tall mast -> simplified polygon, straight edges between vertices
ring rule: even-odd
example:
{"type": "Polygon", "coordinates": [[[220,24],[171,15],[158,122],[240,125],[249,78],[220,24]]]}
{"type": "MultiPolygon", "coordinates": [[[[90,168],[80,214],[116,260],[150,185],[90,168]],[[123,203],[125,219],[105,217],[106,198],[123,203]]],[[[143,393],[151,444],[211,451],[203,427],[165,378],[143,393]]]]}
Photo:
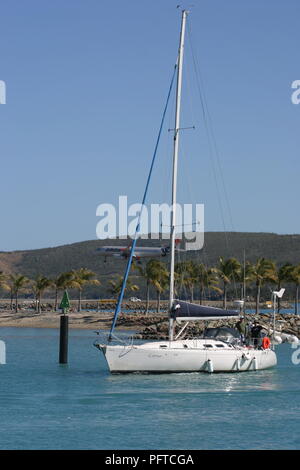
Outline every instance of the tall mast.
{"type": "Polygon", "coordinates": [[[246,300],[246,263],[245,250],[244,248],[243,255],[243,297],[244,303],[246,300]]]}
{"type": "MultiPolygon", "coordinates": [[[[188,12],[183,9],[182,16],[180,38],[178,58],[177,79],[176,106],[175,118],[174,137],[173,162],[172,191],[172,201],[171,224],[171,250],[170,273],[170,287],[169,308],[171,313],[174,297],[174,278],[175,256],[176,221],[177,188],[177,168],[179,144],[180,114],[182,81],[182,75],[183,57],[185,32],[186,20],[188,12]]],[[[173,341],[174,333],[174,320],[170,314],[169,325],[169,339],[173,341]]]]}

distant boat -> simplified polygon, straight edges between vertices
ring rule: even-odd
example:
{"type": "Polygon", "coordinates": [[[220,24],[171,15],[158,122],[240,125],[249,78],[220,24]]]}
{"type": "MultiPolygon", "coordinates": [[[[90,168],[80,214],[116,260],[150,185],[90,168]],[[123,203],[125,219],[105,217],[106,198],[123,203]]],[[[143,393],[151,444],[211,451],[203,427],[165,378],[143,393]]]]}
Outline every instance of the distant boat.
{"type": "MultiPolygon", "coordinates": [[[[265,369],[275,366],[277,362],[275,351],[271,349],[269,338],[264,338],[261,342],[258,338],[255,345],[247,346],[242,342],[240,333],[237,329],[228,327],[212,328],[205,330],[203,337],[190,339],[183,339],[189,321],[239,319],[239,311],[203,306],[175,299],[174,294],[175,236],[176,218],[175,212],[173,210],[171,224],[170,301],[169,306],[169,339],[165,341],[145,342],[141,344],[112,344],[114,327],[122,300],[122,294],[119,298],[108,342],[104,343],[95,342],[94,345],[103,352],[110,371],[114,373],[137,372],[158,372],[162,373],[177,372],[235,372],[265,369]],[[175,335],[175,324],[183,324],[179,332],[175,335]]],[[[184,42],[187,11],[183,10],[182,15],[179,51],[177,66],[177,93],[175,117],[172,192],[172,205],[176,207],[177,166],[180,122],[180,107],[184,42]]],[[[129,259],[124,278],[125,282],[129,272],[131,259],[129,259]]],[[[131,258],[134,256],[135,245],[133,244],[131,250],[131,258]]]]}

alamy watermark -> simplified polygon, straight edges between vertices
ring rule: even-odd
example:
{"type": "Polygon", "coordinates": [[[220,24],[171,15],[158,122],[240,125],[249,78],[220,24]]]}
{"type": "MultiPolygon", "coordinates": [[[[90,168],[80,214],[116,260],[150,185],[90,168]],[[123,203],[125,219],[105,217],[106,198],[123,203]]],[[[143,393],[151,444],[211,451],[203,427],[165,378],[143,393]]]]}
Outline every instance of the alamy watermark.
{"type": "Polygon", "coordinates": [[[292,353],[291,360],[294,365],[299,365],[300,363],[300,343],[296,342],[291,344],[292,349],[294,349],[296,350],[292,353]]]}
{"type": "Polygon", "coordinates": [[[291,85],[291,88],[295,90],[292,94],[291,96],[291,100],[293,104],[298,105],[300,102],[300,80],[294,80],[291,85]]]}
{"type": "Polygon", "coordinates": [[[147,239],[159,239],[161,234],[161,239],[169,239],[170,235],[172,212],[176,211],[176,224],[175,228],[176,234],[180,234],[184,238],[186,250],[198,250],[203,248],[204,240],[204,204],[177,204],[173,206],[166,203],[158,204],[151,204],[149,208],[141,203],[128,204],[127,196],[119,196],[118,205],[117,209],[113,204],[107,203],[99,204],[96,210],[96,216],[101,218],[96,227],[96,234],[99,239],[117,238],[121,239],[134,238],[138,222],[140,238],[147,239]]]}
{"type": "Polygon", "coordinates": [[[4,341],[2,340],[0,340],[0,365],[2,364],[6,364],[6,346],[4,341]]]}
{"type": "Polygon", "coordinates": [[[6,85],[4,81],[2,80],[0,80],[0,104],[6,104],[6,85]]]}

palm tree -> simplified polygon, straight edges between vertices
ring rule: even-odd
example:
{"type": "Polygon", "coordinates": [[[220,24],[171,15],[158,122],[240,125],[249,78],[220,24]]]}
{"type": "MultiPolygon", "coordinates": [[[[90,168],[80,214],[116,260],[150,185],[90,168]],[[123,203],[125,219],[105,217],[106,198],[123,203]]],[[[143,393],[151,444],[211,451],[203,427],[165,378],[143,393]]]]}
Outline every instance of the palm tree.
{"type": "Polygon", "coordinates": [[[291,269],[289,274],[290,276],[289,281],[293,283],[295,286],[295,309],[294,313],[297,314],[298,314],[298,298],[300,282],[300,264],[299,264],[295,266],[291,266],[291,269]]]}
{"type": "Polygon", "coordinates": [[[160,310],[160,303],[161,295],[166,289],[168,285],[169,281],[169,273],[166,267],[165,263],[162,262],[157,260],[155,266],[153,266],[153,277],[151,281],[152,284],[156,290],[157,294],[157,311],[159,314],[160,310]]]}
{"type": "MultiPolygon", "coordinates": [[[[110,284],[109,290],[112,295],[116,297],[118,297],[120,294],[122,288],[123,282],[123,276],[117,276],[117,278],[109,281],[109,286],[110,284]]],[[[129,292],[128,291],[134,292],[138,290],[139,290],[139,288],[135,283],[134,285],[129,277],[126,284],[125,291],[129,292]]]]}
{"type": "Polygon", "coordinates": [[[0,288],[6,290],[10,290],[10,287],[8,281],[9,278],[8,277],[3,271],[0,271],[0,288]]]}
{"type": "Polygon", "coordinates": [[[137,266],[136,267],[144,278],[146,279],[147,288],[146,299],[146,304],[145,313],[147,313],[149,308],[149,300],[150,288],[151,284],[155,289],[157,294],[157,312],[161,311],[160,310],[160,300],[161,294],[166,288],[168,284],[169,278],[169,274],[165,264],[157,259],[150,259],[146,264],[145,268],[137,266]]]}
{"type": "Polygon", "coordinates": [[[36,296],[36,309],[40,314],[41,312],[41,297],[44,291],[53,285],[53,280],[49,279],[44,276],[39,275],[34,281],[33,288],[34,291],[36,296]]]}
{"type": "Polygon", "coordinates": [[[14,285],[10,275],[8,277],[8,283],[10,294],[10,309],[12,312],[13,308],[14,291],[14,285]]]}
{"type": "Polygon", "coordinates": [[[68,288],[72,288],[75,287],[75,288],[79,285],[74,281],[73,276],[73,271],[68,271],[70,272],[66,272],[62,273],[55,278],[52,282],[53,285],[55,289],[55,301],[54,310],[57,311],[58,305],[58,295],[59,291],[63,291],[68,288]]]}
{"type": "MultiPolygon", "coordinates": [[[[286,264],[282,266],[278,269],[275,268],[274,275],[274,280],[270,281],[273,282],[277,284],[277,290],[280,290],[284,282],[285,283],[293,282],[291,278],[291,274],[294,268],[295,267],[290,264],[292,263],[286,263],[286,264]]],[[[280,306],[281,298],[277,298],[277,310],[279,313],[280,309],[280,306]]]]}
{"type": "Polygon", "coordinates": [[[263,284],[268,281],[273,283],[276,279],[276,270],[274,262],[271,261],[264,258],[259,258],[256,263],[249,268],[249,273],[255,282],[256,286],[256,314],[260,313],[259,312],[260,291],[263,284]]]}
{"type": "Polygon", "coordinates": [[[100,285],[100,281],[96,279],[92,279],[94,278],[96,274],[92,271],[86,268],[80,268],[80,269],[72,271],[72,286],[77,288],[78,290],[78,307],[77,311],[80,312],[81,310],[81,303],[82,291],[85,286],[90,285],[100,285]]]}
{"type": "Polygon", "coordinates": [[[240,287],[240,291],[241,293],[240,295],[241,299],[245,300],[246,294],[246,288],[245,290],[246,285],[253,281],[252,264],[248,261],[247,261],[244,266],[241,266],[241,270],[237,275],[235,280],[239,283],[240,287]]]}
{"type": "Polygon", "coordinates": [[[223,283],[223,308],[226,309],[227,305],[227,290],[228,286],[232,281],[236,281],[240,275],[241,271],[241,265],[236,258],[230,258],[226,260],[221,256],[219,259],[219,265],[217,269],[218,276],[223,283]]]}
{"type": "Polygon", "coordinates": [[[18,274],[14,275],[13,274],[9,276],[9,283],[11,294],[11,310],[12,308],[12,300],[14,296],[15,298],[15,311],[17,314],[18,310],[18,296],[20,291],[27,287],[30,281],[26,276],[18,274]]]}
{"type": "Polygon", "coordinates": [[[209,290],[213,290],[220,293],[223,291],[217,286],[218,282],[217,273],[217,269],[212,267],[209,267],[209,268],[202,263],[199,263],[198,266],[197,274],[197,278],[200,290],[200,305],[202,305],[202,303],[204,295],[206,289],[209,290]]]}
{"type": "Polygon", "coordinates": [[[176,278],[176,284],[185,289],[186,287],[190,291],[191,295],[191,300],[193,303],[194,297],[194,287],[197,282],[198,278],[198,265],[192,261],[185,261],[176,264],[175,268],[176,278]]]}
{"type": "Polygon", "coordinates": [[[147,314],[149,309],[150,295],[150,287],[156,277],[156,261],[158,260],[153,259],[149,259],[151,260],[148,260],[145,266],[137,265],[134,266],[134,269],[137,269],[142,277],[146,280],[146,302],[144,314],[147,314]]]}

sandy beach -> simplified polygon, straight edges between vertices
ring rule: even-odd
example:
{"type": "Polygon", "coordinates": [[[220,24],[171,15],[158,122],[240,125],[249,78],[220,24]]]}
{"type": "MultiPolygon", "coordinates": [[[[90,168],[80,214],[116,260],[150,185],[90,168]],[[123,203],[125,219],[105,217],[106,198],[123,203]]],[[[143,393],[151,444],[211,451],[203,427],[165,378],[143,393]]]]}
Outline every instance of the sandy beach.
{"type": "MultiPolygon", "coordinates": [[[[31,311],[21,310],[17,313],[13,311],[3,310],[0,313],[0,327],[19,327],[42,328],[59,328],[60,322],[61,311],[45,311],[38,313],[31,311]]],[[[83,311],[81,312],[70,312],[67,314],[69,318],[69,327],[81,329],[104,330],[110,329],[113,316],[113,312],[97,311],[83,311]]],[[[165,312],[158,314],[149,313],[145,315],[141,312],[119,314],[117,328],[124,329],[132,329],[137,330],[142,329],[146,326],[162,321],[167,320],[167,313],[165,312]]]]}
{"type": "MultiPolygon", "coordinates": [[[[43,328],[59,328],[62,310],[55,311],[54,306],[53,299],[46,299],[41,306],[41,313],[35,312],[35,305],[34,301],[20,300],[18,312],[10,309],[9,302],[5,299],[0,299],[0,327],[20,327],[43,328]]],[[[111,325],[115,306],[115,301],[104,301],[82,300],[82,312],[77,312],[78,301],[70,300],[70,308],[67,314],[69,318],[69,328],[92,329],[109,329],[111,325]]],[[[145,304],[141,302],[137,304],[129,301],[124,303],[122,307],[124,312],[131,312],[118,315],[118,327],[122,327],[122,329],[137,329],[168,316],[165,309],[167,303],[162,302],[162,314],[150,313],[144,315],[145,304]]],[[[156,302],[151,302],[149,307],[153,313],[156,302]]]]}
{"type": "MultiPolygon", "coordinates": [[[[41,314],[30,312],[19,312],[17,313],[8,311],[0,312],[0,327],[20,327],[43,328],[59,328],[61,312],[42,312],[41,314]]],[[[100,313],[102,312],[89,314],[91,313],[72,313],[68,314],[69,318],[69,327],[73,328],[108,329],[111,322],[112,314],[100,313]]]]}

